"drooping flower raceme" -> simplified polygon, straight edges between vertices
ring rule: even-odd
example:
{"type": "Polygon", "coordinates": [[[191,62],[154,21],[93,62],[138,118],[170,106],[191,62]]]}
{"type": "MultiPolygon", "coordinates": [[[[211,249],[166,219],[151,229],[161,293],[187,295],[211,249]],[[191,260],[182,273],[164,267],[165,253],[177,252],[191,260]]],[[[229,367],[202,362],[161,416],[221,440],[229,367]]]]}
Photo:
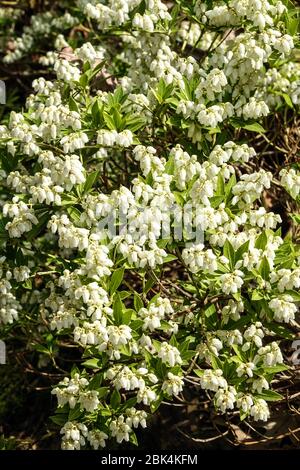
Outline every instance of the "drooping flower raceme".
{"type": "Polygon", "coordinates": [[[60,361],[65,356],[59,352],[69,343],[83,357],[53,389],[59,408],[53,420],[61,425],[62,449],[103,448],[110,441],[136,443],[135,428],[146,426],[147,413],[156,410],[162,401],[181,398],[191,376],[206,393],[217,412],[228,413],[238,410],[242,418],[266,421],[271,414],[267,402],[281,397],[272,390],[273,376],[285,369],[280,340],[290,326],[297,327],[300,278],[300,248],[280,231],[281,217],[266,206],[265,197],[275,186],[297,200],[300,188],[298,166],[282,169],[279,176],[261,166],[260,148],[250,136],[263,134],[263,118],[276,110],[277,114],[300,103],[300,66],[293,58],[293,32],[286,19],[288,11],[281,1],[261,1],[180,2],[176,5],[158,0],[76,1],[72,13],[35,15],[5,59],[7,63],[27,57],[38,38],[45,37],[51,46],[46,57],[40,59],[56,78],[50,81],[42,77],[35,80],[24,112],[12,112],[8,121],[0,127],[1,166],[0,275],[0,325],[6,335],[19,320],[23,329],[36,330],[38,351],[46,341],[45,356],[60,361]],[[74,49],[70,48],[68,30],[81,23],[88,38],[84,41],[78,38],[74,49]]]}

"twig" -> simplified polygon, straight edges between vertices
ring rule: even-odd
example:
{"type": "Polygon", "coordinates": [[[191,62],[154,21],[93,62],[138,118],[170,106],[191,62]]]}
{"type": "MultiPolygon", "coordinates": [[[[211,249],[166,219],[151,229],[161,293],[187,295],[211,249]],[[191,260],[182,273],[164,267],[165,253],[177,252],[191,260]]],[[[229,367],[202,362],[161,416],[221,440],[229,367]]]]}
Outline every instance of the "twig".
{"type": "Polygon", "coordinates": [[[203,439],[199,438],[195,438],[187,434],[178,427],[176,427],[176,430],[187,438],[195,442],[199,442],[204,443],[211,442],[221,438],[225,436],[230,432],[227,430],[223,433],[217,436],[216,436],[209,438],[203,439]]]}

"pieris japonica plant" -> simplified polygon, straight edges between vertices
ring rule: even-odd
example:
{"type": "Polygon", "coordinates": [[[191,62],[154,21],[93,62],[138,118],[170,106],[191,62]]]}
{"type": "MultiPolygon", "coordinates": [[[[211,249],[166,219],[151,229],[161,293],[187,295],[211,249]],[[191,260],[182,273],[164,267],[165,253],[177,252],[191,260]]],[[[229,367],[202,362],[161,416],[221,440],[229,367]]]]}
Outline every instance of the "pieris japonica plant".
{"type": "Polygon", "coordinates": [[[177,400],[191,381],[206,392],[218,413],[238,412],[241,420],[266,421],[270,418],[269,403],[283,397],[273,389],[273,376],[287,369],[281,345],[282,339],[292,339],[297,325],[300,279],[300,247],[281,231],[281,217],[264,205],[264,195],[275,186],[299,203],[300,175],[297,164],[283,167],[278,175],[259,167],[260,156],[251,137],[264,135],[271,113],[295,113],[300,101],[300,66],[297,60],[297,11],[290,2],[271,0],[172,1],[148,0],[79,0],[65,13],[50,12],[36,17],[5,57],[6,63],[19,59],[32,48],[38,35],[51,36],[55,43],[42,60],[49,66],[56,79],[35,78],[23,112],[12,112],[8,122],[0,127],[1,235],[0,325],[4,336],[12,334],[17,325],[36,331],[36,343],[30,346],[41,354],[39,367],[47,367],[47,363],[59,364],[61,343],[77,348],[80,359],[51,390],[58,403],[53,421],[61,427],[62,449],[101,448],[113,442],[136,442],[135,428],[146,427],[148,418],[164,401],[177,400]],[[74,39],[63,33],[78,24],[85,34],[74,39]],[[68,48],[67,54],[57,52],[63,47],[68,48]]]}

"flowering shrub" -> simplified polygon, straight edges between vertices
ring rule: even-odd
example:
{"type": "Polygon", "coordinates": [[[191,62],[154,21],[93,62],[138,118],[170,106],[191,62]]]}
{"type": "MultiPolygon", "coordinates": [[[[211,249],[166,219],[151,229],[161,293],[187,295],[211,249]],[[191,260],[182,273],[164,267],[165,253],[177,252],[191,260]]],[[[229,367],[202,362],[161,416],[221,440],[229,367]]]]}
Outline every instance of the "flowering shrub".
{"type": "Polygon", "coordinates": [[[39,340],[35,348],[41,355],[41,366],[59,359],[59,345],[62,340],[76,346],[83,359],[51,390],[59,405],[52,421],[61,426],[62,449],[103,448],[108,440],[136,442],[135,428],[146,426],[148,414],[155,412],[163,400],[176,399],[191,380],[207,392],[216,409],[222,413],[238,410],[241,419],[268,420],[270,413],[268,402],[283,398],[271,388],[274,375],[287,369],[281,349],[281,338],[293,338],[300,295],[300,247],[281,233],[281,216],[265,208],[263,197],[275,184],[299,202],[300,175],[296,164],[282,169],[278,177],[257,165],[260,157],[246,136],[265,133],[263,118],[275,112],[292,112],[300,103],[300,64],[292,58],[297,47],[297,13],[288,2],[260,0],[189,1],[123,0],[102,2],[79,0],[61,16],[54,12],[36,15],[4,59],[10,63],[28,53],[40,35],[54,39],[55,47],[68,47],[66,54],[50,51],[40,60],[54,70],[55,80],[35,79],[23,113],[12,112],[7,125],[0,126],[1,166],[1,205],[0,236],[2,245],[0,319],[3,334],[9,334],[15,324],[37,329],[39,340]],[[62,33],[78,24],[87,35],[70,41],[62,33]]]}

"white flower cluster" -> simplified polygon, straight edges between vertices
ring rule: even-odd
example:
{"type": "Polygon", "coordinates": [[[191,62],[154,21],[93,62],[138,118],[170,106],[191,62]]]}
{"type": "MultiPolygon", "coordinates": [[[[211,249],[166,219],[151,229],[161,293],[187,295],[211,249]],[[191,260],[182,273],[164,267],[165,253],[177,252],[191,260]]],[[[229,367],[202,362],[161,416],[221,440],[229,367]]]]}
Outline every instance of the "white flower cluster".
{"type": "Polygon", "coordinates": [[[106,130],[102,130],[98,132],[97,139],[97,143],[101,145],[102,146],[112,147],[116,145],[118,145],[122,147],[130,147],[133,143],[133,135],[131,131],[129,130],[125,130],[119,133],[115,130],[108,131],[106,130]]]}
{"type": "Polygon", "coordinates": [[[37,335],[49,325],[54,337],[63,334],[83,355],[86,362],[53,388],[60,410],[62,449],[103,448],[111,437],[119,443],[135,441],[134,429],[147,426],[145,407],[156,408],[162,400],[179,397],[184,388],[186,374],[197,373],[200,385],[222,413],[238,409],[241,416],[266,421],[271,413],[261,393],[271,394],[272,368],[284,371],[283,356],[277,336],[276,323],[297,326],[297,290],[300,286],[299,248],[280,234],[281,217],[263,206],[263,197],[275,184],[285,188],[295,200],[299,196],[300,186],[297,168],[281,169],[279,182],[270,172],[260,167],[256,149],[240,140],[236,128],[262,133],[259,121],[272,112],[280,113],[288,103],[300,104],[300,67],[290,54],[295,45],[284,22],[286,9],[280,1],[254,0],[202,1],[181,10],[181,4],[156,0],[77,0],[72,12],[59,16],[51,12],[34,16],[13,50],[4,57],[6,62],[24,57],[41,35],[54,41],[60,53],[50,50],[44,60],[56,75],[56,80],[36,79],[24,112],[12,112],[6,125],[0,126],[0,241],[7,250],[7,258],[1,258],[0,297],[0,323],[5,325],[22,318],[22,327],[30,317],[40,322],[37,335]],[[91,40],[70,51],[65,33],[78,23],[91,40]],[[69,419],[79,409],[81,418],[69,419]]]}
{"type": "Polygon", "coordinates": [[[300,192],[300,174],[293,169],[288,170],[284,169],[280,171],[281,183],[283,186],[291,196],[295,199],[299,196],[300,192]]]}
{"type": "Polygon", "coordinates": [[[51,393],[57,396],[58,404],[60,406],[64,406],[67,402],[72,410],[78,402],[86,410],[90,412],[94,411],[99,406],[98,392],[94,390],[89,390],[88,387],[89,383],[87,379],[82,377],[77,373],[70,379],[66,377],[59,383],[57,388],[56,386],[51,393]]]}
{"type": "Polygon", "coordinates": [[[279,299],[277,298],[273,299],[269,302],[269,306],[274,312],[274,320],[281,322],[285,322],[288,323],[295,319],[295,313],[297,312],[297,308],[293,301],[292,297],[288,295],[286,295],[279,299]]]}
{"type": "Polygon", "coordinates": [[[18,319],[18,311],[22,308],[19,302],[14,294],[13,286],[11,281],[13,277],[19,282],[21,282],[27,278],[29,270],[29,268],[25,267],[19,268],[19,270],[14,269],[13,274],[7,267],[5,263],[6,259],[3,255],[0,259],[0,321],[0,325],[4,325],[13,323],[14,321],[18,319]]]}
{"type": "Polygon", "coordinates": [[[161,328],[161,322],[167,320],[168,316],[172,315],[174,312],[173,308],[170,302],[167,298],[158,297],[155,301],[153,301],[149,304],[148,308],[141,308],[138,312],[138,316],[143,319],[143,329],[151,332],[157,329],[161,328]]]}
{"type": "Polygon", "coordinates": [[[294,269],[293,270],[284,268],[280,269],[276,272],[272,272],[270,276],[270,281],[273,283],[277,283],[277,287],[279,292],[282,293],[286,290],[299,289],[300,285],[300,267],[298,267],[294,269]]]}
{"type": "Polygon", "coordinates": [[[5,227],[11,237],[15,238],[19,238],[25,233],[30,231],[34,225],[38,224],[38,220],[34,214],[34,211],[29,207],[24,202],[19,200],[17,196],[12,199],[12,203],[6,203],[3,208],[3,213],[4,217],[9,216],[7,217],[12,218],[12,221],[8,222],[5,227]]]}
{"type": "Polygon", "coordinates": [[[112,437],[115,437],[117,443],[121,443],[124,441],[129,441],[130,437],[130,433],[132,432],[132,428],[137,428],[139,425],[144,428],[146,427],[146,419],[147,414],[143,411],[138,411],[134,408],[126,409],[126,415],[120,415],[116,420],[112,420],[109,427],[112,437]]]}
{"type": "Polygon", "coordinates": [[[23,34],[14,41],[11,48],[4,57],[3,60],[6,63],[11,63],[21,59],[24,56],[37,45],[40,39],[51,41],[53,48],[55,43],[55,32],[68,30],[79,23],[78,19],[66,11],[63,16],[58,17],[55,13],[49,11],[45,13],[40,13],[32,16],[31,19],[30,25],[24,27],[23,34]]]}
{"type": "Polygon", "coordinates": [[[62,440],[62,450],[79,450],[85,443],[85,438],[88,432],[87,427],[83,423],[69,422],[69,421],[61,428],[61,434],[63,435],[62,440]]]}
{"type": "Polygon", "coordinates": [[[193,246],[192,248],[187,248],[183,250],[182,256],[185,263],[193,273],[197,273],[201,270],[206,271],[212,273],[217,270],[217,258],[211,249],[205,250],[203,244],[193,246]]]}
{"type": "Polygon", "coordinates": [[[283,363],[283,358],[279,345],[275,342],[273,342],[268,345],[264,347],[258,349],[258,352],[254,359],[254,363],[260,362],[262,358],[264,363],[267,367],[271,367],[283,363]]]}
{"type": "MultiPolygon", "coordinates": [[[[203,389],[215,392],[214,401],[217,408],[223,413],[229,410],[233,410],[237,406],[240,410],[241,413],[251,414],[255,421],[261,420],[266,422],[270,415],[270,413],[267,402],[260,398],[256,398],[250,393],[243,394],[243,393],[237,391],[235,387],[228,384],[226,380],[224,379],[222,370],[217,369],[215,370],[204,370],[200,378],[200,384],[203,389]]],[[[238,377],[247,376],[252,379],[253,375],[253,369],[255,369],[255,364],[251,362],[242,364],[237,368],[237,373],[238,377]]],[[[258,390],[260,386],[256,383],[262,380],[260,379],[253,381],[253,390],[258,390]]]]}
{"type": "Polygon", "coordinates": [[[113,386],[118,390],[123,389],[127,391],[133,390],[137,390],[137,403],[142,403],[146,406],[150,406],[152,402],[153,402],[157,399],[157,395],[155,390],[151,387],[159,381],[155,374],[149,372],[147,368],[143,367],[139,368],[134,372],[126,366],[123,367],[119,366],[115,366],[107,371],[107,378],[112,381],[113,386]]]}
{"type": "Polygon", "coordinates": [[[244,162],[246,163],[256,155],[254,148],[250,147],[246,144],[238,145],[233,142],[229,141],[222,146],[221,145],[217,145],[210,154],[208,158],[213,163],[218,166],[221,166],[231,160],[233,162],[244,162]]]}
{"type": "Polygon", "coordinates": [[[218,369],[213,371],[214,370],[207,369],[209,370],[205,370],[200,380],[201,386],[204,389],[209,390],[216,391],[220,388],[225,388],[227,384],[226,380],[224,379],[222,370],[218,369]]]}
{"type": "Polygon", "coordinates": [[[162,360],[163,363],[166,363],[173,367],[177,364],[181,364],[182,363],[182,359],[181,358],[180,353],[176,347],[172,346],[166,342],[162,342],[164,343],[161,343],[160,348],[158,353],[158,357],[162,360]]]}
{"type": "Polygon", "coordinates": [[[168,371],[167,377],[164,381],[162,385],[162,390],[166,392],[168,395],[173,396],[171,395],[177,396],[183,389],[184,382],[182,377],[174,375],[173,373],[169,372],[168,371]]]}
{"type": "Polygon", "coordinates": [[[257,173],[253,173],[249,175],[246,174],[241,176],[241,180],[233,187],[233,191],[234,197],[232,203],[235,204],[238,202],[239,206],[243,207],[242,206],[253,202],[260,197],[264,189],[269,189],[271,184],[272,176],[271,172],[266,172],[263,170],[261,170],[257,173]]]}
{"type": "Polygon", "coordinates": [[[108,439],[108,435],[105,432],[94,429],[89,430],[85,424],[74,421],[67,421],[61,430],[62,438],[62,450],[80,450],[81,447],[85,446],[88,441],[94,450],[97,450],[106,446],[106,440],[108,439]]]}

